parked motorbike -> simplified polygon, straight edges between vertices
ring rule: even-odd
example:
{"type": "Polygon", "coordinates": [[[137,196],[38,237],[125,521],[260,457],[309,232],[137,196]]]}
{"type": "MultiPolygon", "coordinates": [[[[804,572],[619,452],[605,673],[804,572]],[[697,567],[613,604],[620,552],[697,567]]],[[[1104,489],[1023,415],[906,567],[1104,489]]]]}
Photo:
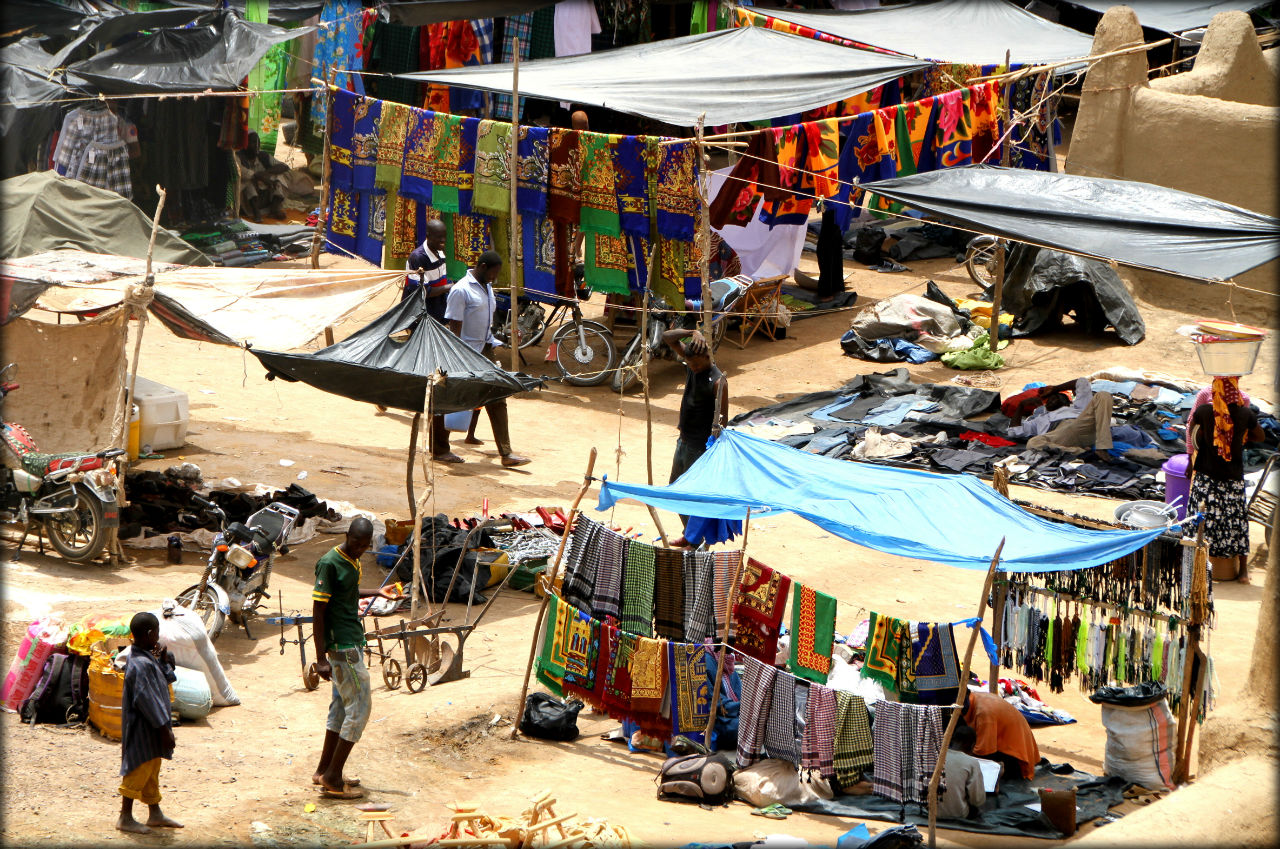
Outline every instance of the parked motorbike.
{"type": "MultiPolygon", "coordinates": [[[[644,339],[638,331],[623,353],[611,383],[615,391],[624,392],[639,380],[638,367],[643,359],[647,347],[649,359],[660,358],[674,359],[675,354],[661,341],[665,330],[677,328],[693,329],[699,326],[701,301],[685,300],[686,311],[682,313],[665,307],[664,302],[650,294],[648,300],[647,332],[644,339]]],[[[725,334],[731,315],[735,309],[745,287],[736,281],[728,278],[711,282],[709,286],[712,302],[711,337],[708,341],[713,351],[717,349],[725,334]]]]}
{"type": "Polygon", "coordinates": [[[969,276],[984,289],[988,289],[994,284],[997,264],[996,251],[998,241],[996,237],[987,235],[979,235],[968,242],[966,249],[966,258],[965,263],[969,276]]]}
{"type": "MultiPolygon", "coordinates": [[[[93,453],[42,453],[28,432],[19,424],[3,421],[4,443],[7,449],[0,487],[0,510],[9,511],[25,528],[19,551],[33,522],[39,526],[55,550],[65,559],[79,563],[90,562],[100,554],[108,541],[110,530],[119,526],[119,510],[117,500],[118,476],[115,459],[126,452],[122,449],[106,449],[93,453]]],[[[2,381],[14,365],[10,363],[0,373],[0,402],[20,384],[2,381]]]]}
{"type": "Polygon", "coordinates": [[[286,541],[299,516],[297,509],[275,501],[248,517],[244,523],[227,521],[226,513],[212,501],[193,495],[195,502],[219,518],[220,528],[213,541],[212,550],[199,583],[188,588],[175,598],[179,603],[199,614],[212,641],[223,631],[227,618],[242,626],[249,637],[248,620],[270,595],[267,591],[275,554],[288,552],[286,541]]]}

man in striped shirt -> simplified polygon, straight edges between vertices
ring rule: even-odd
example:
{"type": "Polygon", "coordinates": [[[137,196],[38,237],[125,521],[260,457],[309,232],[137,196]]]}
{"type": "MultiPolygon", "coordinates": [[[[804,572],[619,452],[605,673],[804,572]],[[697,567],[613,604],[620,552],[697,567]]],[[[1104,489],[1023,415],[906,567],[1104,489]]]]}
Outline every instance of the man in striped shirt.
{"type": "Polygon", "coordinates": [[[412,277],[406,278],[401,300],[411,297],[421,288],[425,293],[428,313],[441,324],[445,323],[445,308],[450,285],[446,275],[446,259],[445,254],[447,231],[445,224],[440,219],[430,219],[426,226],[426,238],[420,246],[412,251],[408,259],[409,271],[418,273],[419,279],[415,282],[412,277]]]}

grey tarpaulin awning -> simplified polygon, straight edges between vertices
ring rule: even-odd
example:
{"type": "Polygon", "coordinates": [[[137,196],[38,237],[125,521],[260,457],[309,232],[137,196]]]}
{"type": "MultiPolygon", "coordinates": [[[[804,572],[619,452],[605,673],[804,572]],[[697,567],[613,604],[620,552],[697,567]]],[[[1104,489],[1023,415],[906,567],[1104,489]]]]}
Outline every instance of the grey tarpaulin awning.
{"type": "Polygon", "coordinates": [[[1207,26],[1216,14],[1226,11],[1249,11],[1269,5],[1258,0],[1126,0],[1122,3],[1109,0],[1069,0],[1073,5],[1082,6],[1102,14],[1115,5],[1126,5],[1133,10],[1142,26],[1171,33],[1176,33],[1207,26]]]}
{"type": "Polygon", "coordinates": [[[249,349],[268,370],[268,377],[303,382],[321,390],[355,400],[415,412],[422,410],[429,377],[438,370],[445,372],[446,380],[436,388],[431,407],[439,414],[469,410],[541,385],[542,379],[508,372],[474,350],[425,313],[424,297],[420,288],[416,297],[406,299],[345,340],[310,354],[292,354],[249,349]],[[400,332],[417,324],[407,341],[398,339],[400,332]]]}
{"type": "Polygon", "coordinates": [[[1006,50],[1010,51],[1012,63],[1046,63],[1087,56],[1091,52],[1093,37],[1034,15],[1005,0],[926,0],[917,2],[858,11],[808,11],[788,9],[759,9],[761,13],[833,35],[920,58],[943,62],[978,64],[1003,64],[1006,50]]]}
{"type": "MultiPolygon", "coordinates": [[[[750,26],[689,36],[577,56],[530,61],[519,66],[520,95],[600,106],[681,126],[693,126],[704,110],[708,126],[778,117],[830,104],[878,86],[926,66],[919,62],[750,26]]],[[[498,64],[438,71],[415,72],[398,75],[402,78],[498,92],[512,91],[512,64],[498,64]]]]}
{"type": "MultiPolygon", "coordinates": [[[[120,93],[219,90],[234,90],[272,46],[311,32],[314,27],[302,27],[290,30],[265,24],[246,22],[232,11],[198,13],[189,25],[162,26],[70,65],[69,70],[83,78],[99,91],[120,93]]],[[[120,16],[103,26],[109,26],[131,16],[120,16]]],[[[174,10],[191,14],[193,10],[174,10]]]]}
{"type": "Polygon", "coordinates": [[[1223,281],[1280,257],[1280,219],[1193,194],[1146,183],[980,165],[935,171],[862,184],[863,188],[915,208],[1002,237],[1125,264],[1208,281],[1223,281]]]}

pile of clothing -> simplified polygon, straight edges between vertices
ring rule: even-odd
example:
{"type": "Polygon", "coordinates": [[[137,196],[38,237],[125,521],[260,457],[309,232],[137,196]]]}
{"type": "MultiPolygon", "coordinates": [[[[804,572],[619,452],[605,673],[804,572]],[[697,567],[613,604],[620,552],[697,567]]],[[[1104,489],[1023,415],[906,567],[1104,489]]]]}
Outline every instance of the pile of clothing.
{"type": "Polygon", "coordinates": [[[310,227],[251,225],[242,219],[224,218],[183,234],[183,239],[206,254],[217,265],[228,267],[249,267],[274,259],[286,259],[308,251],[312,233],[310,227]]]}
{"type": "MultiPolygon", "coordinates": [[[[1101,494],[1128,500],[1165,498],[1160,468],[1169,457],[1186,452],[1186,419],[1199,385],[1166,375],[1142,374],[1123,369],[1107,369],[1077,381],[1072,403],[1052,412],[1042,406],[1016,425],[999,407],[1001,400],[998,392],[964,386],[913,382],[906,369],[858,376],[837,390],[813,393],[738,415],[731,426],[814,454],[989,477],[997,464],[1007,467],[1012,482],[1053,490],[1101,494]],[[1086,412],[1090,399],[1109,392],[1111,448],[1099,449],[1042,444],[1044,435],[1051,429],[1086,412]]],[[[1280,446],[1280,422],[1268,411],[1259,411],[1259,421],[1267,435],[1265,443],[1247,448],[1243,456],[1246,472],[1257,471],[1280,446]]]]}

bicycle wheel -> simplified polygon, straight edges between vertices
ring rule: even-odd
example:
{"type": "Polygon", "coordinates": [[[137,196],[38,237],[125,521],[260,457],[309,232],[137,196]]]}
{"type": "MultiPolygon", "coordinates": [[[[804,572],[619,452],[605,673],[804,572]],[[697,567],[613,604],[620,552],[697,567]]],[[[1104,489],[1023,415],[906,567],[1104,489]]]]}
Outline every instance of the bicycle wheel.
{"type": "Polygon", "coordinates": [[[204,623],[206,630],[211,641],[216,640],[224,628],[226,617],[219,607],[219,600],[215,591],[207,585],[201,593],[199,583],[186,589],[176,597],[177,603],[197,613],[204,623]]]}
{"type": "Polygon", "coordinates": [[[625,349],[613,374],[611,381],[612,389],[620,393],[624,392],[639,382],[640,377],[638,369],[642,361],[643,349],[641,334],[637,333],[625,349]]]}
{"type": "Polygon", "coordinates": [[[556,363],[565,381],[575,386],[590,386],[599,385],[609,378],[612,370],[616,367],[618,356],[612,335],[607,328],[595,322],[583,321],[564,325],[557,330],[553,337],[556,348],[556,363]]]}
{"type": "Polygon", "coordinates": [[[967,251],[965,263],[968,273],[973,281],[985,289],[991,287],[995,282],[996,248],[992,246],[982,246],[980,247],[970,247],[967,251]]]}

